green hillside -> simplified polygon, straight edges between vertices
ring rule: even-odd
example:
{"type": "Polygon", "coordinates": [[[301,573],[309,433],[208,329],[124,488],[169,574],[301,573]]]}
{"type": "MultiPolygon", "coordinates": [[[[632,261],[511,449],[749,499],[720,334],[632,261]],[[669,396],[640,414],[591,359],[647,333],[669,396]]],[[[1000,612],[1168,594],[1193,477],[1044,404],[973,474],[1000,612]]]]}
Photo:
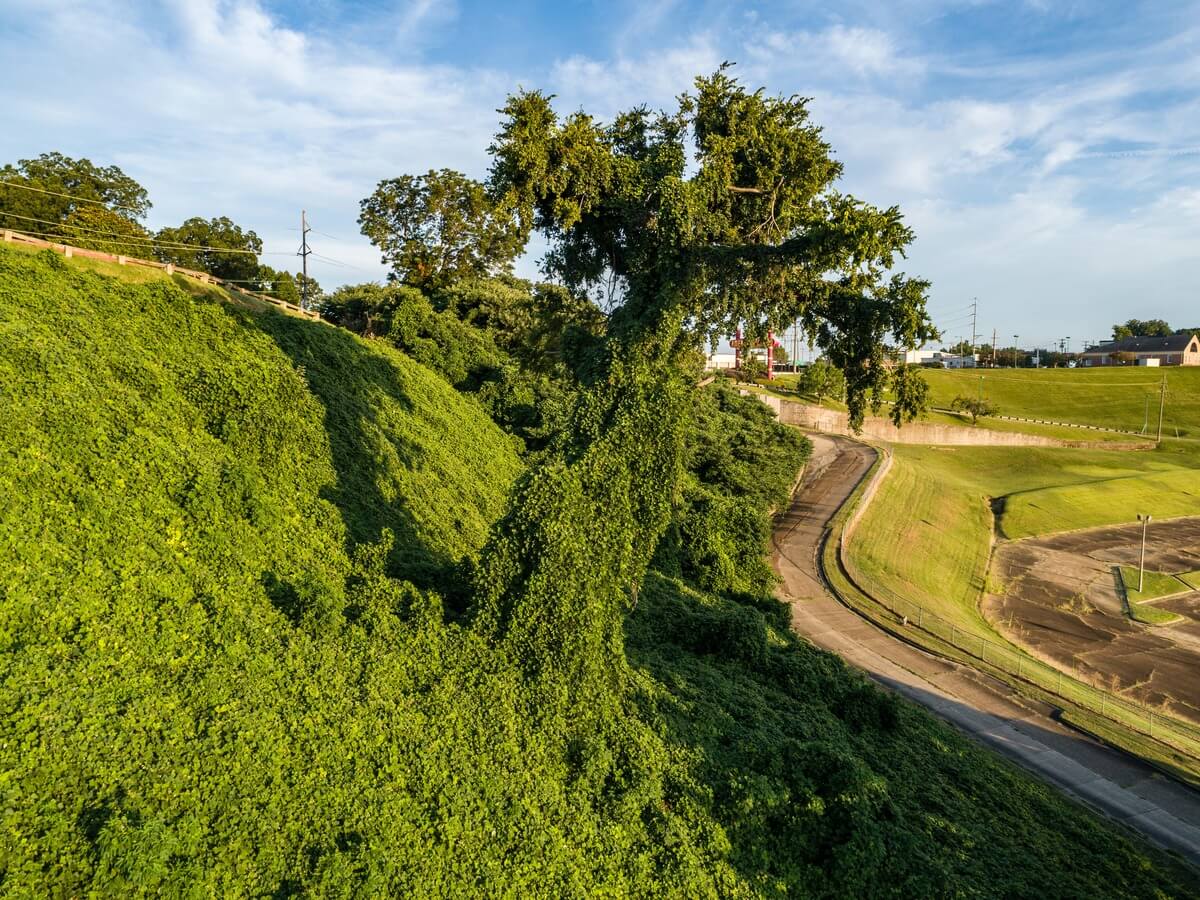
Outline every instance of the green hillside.
{"type": "MultiPolygon", "coordinates": [[[[953,896],[1189,896],[1198,889],[1193,874],[792,636],[786,609],[768,596],[742,550],[680,544],[672,554],[679,576],[650,575],[626,624],[627,685],[613,716],[584,730],[540,706],[537,686],[472,628],[467,591],[473,560],[522,468],[514,444],[473,400],[403,354],[329,326],[189,294],[167,278],[136,284],[102,276],[48,254],[0,251],[0,850],[0,883],[10,896],[953,896]],[[703,593],[682,580],[694,570],[726,593],[703,593]]],[[[693,448],[690,502],[723,511],[721,485],[751,484],[752,513],[763,516],[798,449],[759,420],[739,438],[693,448]]],[[[741,414],[733,396],[703,403],[703,417],[741,414]]]]}
{"type": "Polygon", "coordinates": [[[1200,438],[1200,367],[1115,367],[1107,368],[1073,369],[924,370],[923,374],[930,387],[930,404],[946,409],[957,395],[978,396],[982,387],[983,396],[995,402],[1003,415],[1091,425],[1140,432],[1149,417],[1148,432],[1153,436],[1157,427],[1159,384],[1165,375],[1167,383],[1163,436],[1200,438]]]}

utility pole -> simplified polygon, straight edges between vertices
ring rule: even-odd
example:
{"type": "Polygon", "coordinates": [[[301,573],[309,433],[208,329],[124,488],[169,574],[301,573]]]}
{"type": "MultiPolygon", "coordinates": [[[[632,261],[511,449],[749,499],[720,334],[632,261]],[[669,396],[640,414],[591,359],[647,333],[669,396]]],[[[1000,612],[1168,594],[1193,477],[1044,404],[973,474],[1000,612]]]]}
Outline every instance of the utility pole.
{"type": "Polygon", "coordinates": [[[1152,516],[1148,514],[1144,515],[1138,514],[1137,518],[1143,525],[1139,570],[1138,593],[1142,593],[1143,589],[1144,569],[1144,563],[1147,528],[1152,516]]]}
{"type": "Polygon", "coordinates": [[[976,320],[977,316],[977,300],[973,297],[972,308],[972,327],[971,348],[970,352],[973,358],[974,357],[977,338],[976,320]]]}
{"type": "Polygon", "coordinates": [[[994,368],[996,365],[996,350],[997,332],[995,328],[993,330],[992,353],[992,367],[994,368]]]}
{"type": "Polygon", "coordinates": [[[1164,373],[1160,388],[1160,404],[1156,442],[1161,443],[1163,419],[1165,400],[1166,376],[1164,373]]]}
{"type": "Polygon", "coordinates": [[[307,244],[307,235],[311,229],[307,226],[306,219],[306,211],[302,210],[302,225],[301,229],[302,235],[302,245],[301,249],[298,253],[302,258],[301,309],[308,309],[308,302],[309,284],[307,274],[307,257],[311,252],[307,244]]]}
{"type": "Polygon", "coordinates": [[[1013,355],[1013,368],[1019,368],[1019,335],[1014,334],[1013,355]]]}

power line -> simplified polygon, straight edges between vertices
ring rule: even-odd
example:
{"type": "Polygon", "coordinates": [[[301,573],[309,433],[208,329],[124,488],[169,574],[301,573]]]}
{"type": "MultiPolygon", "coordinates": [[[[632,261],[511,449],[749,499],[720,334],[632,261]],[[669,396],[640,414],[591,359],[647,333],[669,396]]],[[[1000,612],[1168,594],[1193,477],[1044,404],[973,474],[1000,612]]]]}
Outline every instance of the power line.
{"type": "Polygon", "coordinates": [[[126,235],[118,232],[73,225],[0,211],[0,215],[53,226],[67,231],[55,232],[26,232],[33,235],[70,237],[75,232],[104,235],[119,238],[121,243],[135,242],[148,243],[163,249],[191,249],[212,252],[241,253],[255,255],[255,251],[230,248],[217,248],[181,242],[163,241],[148,235],[126,235]]]}
{"type": "Polygon", "coordinates": [[[109,208],[123,209],[137,213],[138,209],[114,203],[107,202],[34,187],[29,185],[23,185],[7,179],[0,179],[0,185],[36,192],[48,195],[61,197],[87,203],[97,204],[109,208]]]}
{"type": "Polygon", "coordinates": [[[325,262],[333,264],[341,267],[350,269],[368,274],[376,274],[370,271],[334,258],[323,255],[314,251],[310,251],[312,255],[325,262]]]}
{"type": "MultiPolygon", "coordinates": [[[[294,255],[285,251],[265,251],[259,254],[249,251],[236,249],[216,248],[199,245],[189,244],[172,245],[166,244],[155,244],[157,245],[138,247],[138,249],[148,249],[181,250],[202,251],[206,253],[229,253],[259,255],[294,255]]],[[[21,234],[37,237],[58,239],[55,243],[65,243],[63,237],[71,237],[58,232],[22,231],[21,234]]],[[[85,236],[90,241],[103,244],[127,246],[136,239],[131,238],[117,239],[108,239],[85,236]]]]}

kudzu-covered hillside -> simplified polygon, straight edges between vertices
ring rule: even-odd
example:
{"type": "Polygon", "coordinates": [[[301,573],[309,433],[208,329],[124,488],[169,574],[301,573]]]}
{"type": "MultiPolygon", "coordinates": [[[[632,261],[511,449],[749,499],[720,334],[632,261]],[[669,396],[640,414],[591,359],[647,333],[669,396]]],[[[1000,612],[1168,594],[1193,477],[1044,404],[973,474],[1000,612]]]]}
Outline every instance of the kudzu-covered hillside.
{"type": "Polygon", "coordinates": [[[768,419],[764,406],[717,386],[696,393],[678,516],[626,621],[622,697],[591,719],[543,707],[527,670],[479,635],[471,607],[474,562],[524,465],[522,444],[490,420],[481,401],[387,344],[329,326],[191,293],[169,278],[140,284],[96,274],[54,256],[0,249],[0,892],[10,896],[1164,896],[1194,893],[1190,874],[793,637],[761,562],[730,529],[764,543],[769,505],[780,502],[804,455],[803,442],[768,419]]]}

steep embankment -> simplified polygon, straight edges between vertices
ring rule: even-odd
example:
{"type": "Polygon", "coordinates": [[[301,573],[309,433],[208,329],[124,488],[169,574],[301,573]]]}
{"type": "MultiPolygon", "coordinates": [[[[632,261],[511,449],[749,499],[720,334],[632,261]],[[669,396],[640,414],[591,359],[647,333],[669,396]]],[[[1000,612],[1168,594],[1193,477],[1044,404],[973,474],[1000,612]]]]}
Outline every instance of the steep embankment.
{"type": "MultiPolygon", "coordinates": [[[[712,546],[682,531],[671,554],[681,578],[650,575],[628,624],[627,694],[614,718],[583,734],[539,707],[537,692],[464,622],[464,577],[520,466],[512,444],[474,402],[407,357],[324,325],[191,297],[167,281],[135,285],[84,272],[51,256],[0,252],[0,884],[17,894],[577,896],[931,895],[1187,895],[1191,875],[986,754],[913,707],[898,702],[789,634],[784,608],[753,588],[740,545],[712,546]],[[684,576],[730,586],[724,596],[692,590],[684,576]]],[[[796,448],[770,442],[771,428],[759,425],[695,451],[689,498],[699,523],[753,513],[726,507],[718,487],[748,485],[755,472],[781,474],[796,448]]]]}

